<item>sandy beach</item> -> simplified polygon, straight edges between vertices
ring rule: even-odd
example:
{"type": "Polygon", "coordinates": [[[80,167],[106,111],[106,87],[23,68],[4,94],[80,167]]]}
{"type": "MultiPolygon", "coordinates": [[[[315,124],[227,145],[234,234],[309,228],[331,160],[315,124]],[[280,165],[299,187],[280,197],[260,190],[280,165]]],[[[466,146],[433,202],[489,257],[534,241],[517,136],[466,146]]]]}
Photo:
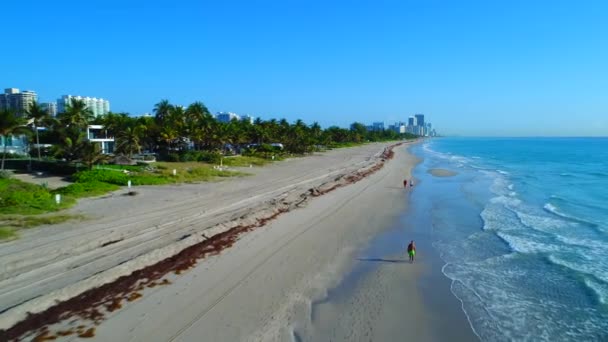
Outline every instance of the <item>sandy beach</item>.
{"type": "Polygon", "coordinates": [[[211,183],[161,187],[140,187],[136,197],[114,195],[83,201],[70,211],[91,218],[85,222],[38,228],[27,232],[21,239],[0,245],[3,261],[0,277],[0,329],[5,331],[24,319],[27,312],[40,313],[80,294],[83,302],[91,289],[123,279],[137,270],[151,267],[183,250],[208,243],[224,246],[207,253],[201,261],[173,267],[171,272],[151,280],[153,273],[140,273],[144,282],[134,282],[129,291],[97,300],[97,309],[77,312],[35,333],[73,341],[78,334],[102,341],[162,341],[325,340],[337,336],[350,336],[349,340],[393,340],[395,324],[407,328],[423,340],[431,339],[431,326],[419,293],[416,280],[424,269],[424,263],[411,265],[401,262],[402,255],[395,255],[397,272],[385,272],[357,298],[360,310],[349,310],[351,321],[340,319],[341,324],[325,326],[317,321],[312,311],[313,303],[325,297],[356,265],[358,251],[376,235],[390,228],[406,208],[409,190],[402,188],[403,179],[409,179],[416,160],[403,146],[394,147],[394,159],[387,160],[387,144],[369,144],[361,147],[335,150],[309,157],[289,160],[263,168],[249,169],[254,176],[211,183]],[[381,304],[392,299],[400,301],[412,309],[390,319],[394,306],[381,304]],[[217,243],[211,240],[232,229],[243,229],[244,234],[217,243]],[[392,296],[385,284],[394,284],[396,278],[409,296],[392,296]]]}

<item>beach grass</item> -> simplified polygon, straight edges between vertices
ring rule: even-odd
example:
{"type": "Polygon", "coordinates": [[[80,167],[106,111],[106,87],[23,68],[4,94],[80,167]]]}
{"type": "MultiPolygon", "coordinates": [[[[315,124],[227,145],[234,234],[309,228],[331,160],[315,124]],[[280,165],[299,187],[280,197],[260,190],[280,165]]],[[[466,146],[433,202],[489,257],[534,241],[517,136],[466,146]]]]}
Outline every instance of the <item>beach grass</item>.
{"type": "Polygon", "coordinates": [[[77,215],[58,214],[56,215],[35,216],[17,215],[0,215],[0,225],[4,227],[17,228],[29,228],[41,225],[49,225],[61,223],[70,220],[83,220],[85,216],[77,215]]]}
{"type": "MultiPolygon", "coordinates": [[[[259,157],[253,156],[232,156],[223,158],[223,165],[237,167],[247,167],[250,165],[258,166],[262,166],[272,162],[271,160],[259,157]]],[[[275,159],[276,161],[276,156],[275,159]]]]}
{"type": "MultiPolygon", "coordinates": [[[[247,173],[234,171],[216,169],[211,165],[199,162],[158,162],[153,164],[158,170],[151,175],[146,176],[159,178],[159,184],[192,183],[204,181],[209,181],[215,178],[238,177],[247,175],[247,173]],[[176,174],[173,176],[173,170],[176,170],[176,174]]],[[[151,180],[150,178],[142,179],[138,180],[143,183],[151,180]]]]}
{"type": "Polygon", "coordinates": [[[97,181],[88,181],[90,182],[77,183],[71,184],[67,186],[59,188],[51,192],[56,194],[60,194],[65,196],[69,196],[77,198],[99,196],[107,193],[113,191],[117,190],[120,188],[118,185],[97,181]]]}
{"type": "Polygon", "coordinates": [[[3,240],[9,240],[13,239],[17,237],[17,234],[14,229],[7,227],[0,227],[0,241],[3,240]]]}
{"type": "Polygon", "coordinates": [[[60,214],[56,215],[46,215],[42,216],[32,215],[0,215],[0,240],[8,240],[18,238],[18,231],[21,229],[25,229],[43,225],[49,225],[56,224],[72,220],[81,220],[86,219],[81,215],[73,215],[60,214]]]}
{"type": "Polygon", "coordinates": [[[122,186],[126,186],[130,180],[133,186],[141,185],[157,185],[187,183],[193,183],[212,180],[216,178],[235,177],[247,175],[245,173],[225,170],[219,170],[211,165],[199,162],[158,162],[152,164],[149,168],[136,172],[126,172],[119,170],[97,169],[79,172],[73,175],[73,178],[76,183],[87,183],[98,182],[122,186]]]}
{"type": "Polygon", "coordinates": [[[56,203],[53,193],[47,188],[40,185],[32,184],[13,179],[0,179],[0,214],[13,214],[32,215],[45,213],[59,210],[67,208],[75,203],[75,198],[66,195],[62,200],[60,204],[56,203]]]}

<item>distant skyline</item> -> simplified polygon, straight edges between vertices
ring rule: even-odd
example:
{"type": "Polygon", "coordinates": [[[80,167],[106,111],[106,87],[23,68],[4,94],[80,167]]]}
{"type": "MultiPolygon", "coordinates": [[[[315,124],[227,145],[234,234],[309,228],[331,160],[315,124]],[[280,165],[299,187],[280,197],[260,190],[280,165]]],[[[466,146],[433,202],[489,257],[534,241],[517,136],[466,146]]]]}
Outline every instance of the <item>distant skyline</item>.
{"type": "Polygon", "coordinates": [[[1,56],[0,86],[37,91],[40,102],[53,101],[66,94],[105,98],[112,102],[112,111],[139,115],[151,111],[162,98],[183,106],[201,100],[212,112],[227,111],[264,118],[283,118],[346,127],[355,120],[364,123],[406,121],[408,116],[422,112],[441,134],[487,136],[608,136],[608,1],[199,1],[74,1],[60,1],[27,3],[14,2],[2,3],[3,49],[1,56]]]}

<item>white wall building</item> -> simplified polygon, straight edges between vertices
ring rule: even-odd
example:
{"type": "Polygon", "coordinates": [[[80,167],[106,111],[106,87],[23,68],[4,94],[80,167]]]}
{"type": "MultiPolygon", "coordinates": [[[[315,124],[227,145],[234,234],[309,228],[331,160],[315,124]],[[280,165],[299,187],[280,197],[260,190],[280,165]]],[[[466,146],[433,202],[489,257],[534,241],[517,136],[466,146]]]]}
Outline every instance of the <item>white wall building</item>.
{"type": "Polygon", "coordinates": [[[30,104],[37,100],[37,94],[33,91],[21,91],[16,88],[6,88],[4,94],[0,94],[0,110],[4,110],[6,109],[14,111],[18,116],[24,116],[27,109],[29,108],[30,104]]]}
{"type": "Polygon", "coordinates": [[[41,103],[40,105],[43,110],[46,110],[49,115],[53,117],[57,115],[57,103],[55,102],[49,102],[45,103],[41,103]]]}
{"type": "Polygon", "coordinates": [[[61,113],[65,112],[65,109],[72,99],[75,99],[84,101],[86,105],[93,113],[95,117],[100,116],[106,114],[110,111],[110,105],[109,101],[101,98],[90,97],[86,97],[67,95],[63,95],[57,102],[57,112],[61,113]]]}
{"type": "Polygon", "coordinates": [[[87,125],[87,132],[86,136],[89,141],[99,143],[101,146],[102,153],[106,154],[113,153],[114,149],[115,140],[113,136],[108,136],[107,132],[102,125],[87,125]]]}

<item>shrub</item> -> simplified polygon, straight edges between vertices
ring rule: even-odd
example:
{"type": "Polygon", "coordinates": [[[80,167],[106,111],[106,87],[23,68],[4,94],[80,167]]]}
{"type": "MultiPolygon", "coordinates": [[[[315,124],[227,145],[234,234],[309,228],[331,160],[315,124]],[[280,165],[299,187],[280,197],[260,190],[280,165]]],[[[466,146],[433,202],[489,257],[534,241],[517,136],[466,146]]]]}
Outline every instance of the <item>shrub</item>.
{"type": "Polygon", "coordinates": [[[28,159],[29,161],[29,155],[18,154],[12,153],[4,153],[0,152],[0,157],[1,159],[3,155],[7,159],[28,159]]]}
{"type": "Polygon", "coordinates": [[[199,158],[196,160],[198,161],[215,164],[219,164],[222,157],[221,153],[216,152],[212,152],[202,151],[204,152],[199,152],[199,158]]]}
{"type": "Polygon", "coordinates": [[[74,203],[74,199],[69,197],[64,198],[60,205],[56,205],[54,197],[48,190],[41,186],[27,183],[12,179],[0,179],[0,214],[12,213],[13,214],[35,214],[62,209],[68,207],[74,203]]]}
{"type": "Polygon", "coordinates": [[[170,153],[166,155],[165,155],[163,159],[166,161],[171,162],[178,162],[180,161],[180,157],[179,154],[175,153],[170,153]]]}
{"type": "Polygon", "coordinates": [[[122,186],[127,185],[128,180],[133,177],[122,172],[109,170],[98,169],[94,170],[82,171],[77,173],[72,176],[73,180],[78,183],[103,182],[122,186]]]}
{"type": "Polygon", "coordinates": [[[0,179],[8,179],[12,177],[12,172],[5,170],[0,170],[0,179]]]}
{"type": "Polygon", "coordinates": [[[113,191],[119,189],[118,185],[103,182],[95,181],[88,182],[80,183],[75,183],[52,191],[55,195],[56,193],[75,197],[86,197],[102,195],[108,192],[113,191]]]}

